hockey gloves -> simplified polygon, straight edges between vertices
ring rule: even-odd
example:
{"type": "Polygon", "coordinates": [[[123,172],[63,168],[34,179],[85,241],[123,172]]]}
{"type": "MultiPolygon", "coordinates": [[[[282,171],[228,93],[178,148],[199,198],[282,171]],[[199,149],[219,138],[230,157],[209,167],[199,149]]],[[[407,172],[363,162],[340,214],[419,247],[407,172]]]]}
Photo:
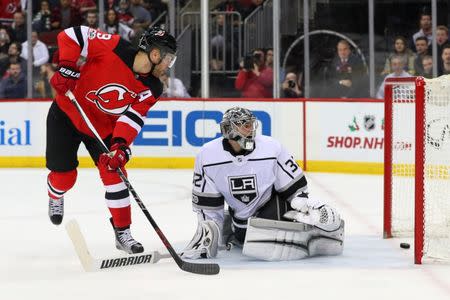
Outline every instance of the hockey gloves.
{"type": "Polygon", "coordinates": [[[115,171],[116,169],[124,167],[125,165],[131,157],[131,150],[126,144],[124,140],[120,138],[116,138],[118,139],[113,139],[113,143],[110,148],[110,152],[101,154],[99,158],[99,164],[105,167],[110,171],[115,171]]]}
{"type": "Polygon", "coordinates": [[[320,217],[320,209],[326,205],[322,200],[313,198],[308,198],[306,194],[302,193],[293,198],[290,203],[291,206],[294,210],[289,211],[285,213],[283,217],[287,219],[308,224],[312,225],[316,225],[319,221],[320,217]]]}
{"type": "Polygon", "coordinates": [[[324,205],[326,203],[319,199],[311,198],[306,197],[306,195],[302,193],[302,194],[298,195],[291,200],[291,207],[296,210],[302,212],[306,213],[310,210],[313,209],[317,209],[324,205]]]}
{"type": "Polygon", "coordinates": [[[73,91],[75,87],[77,78],[79,80],[80,74],[78,68],[74,62],[66,61],[61,61],[57,71],[55,72],[50,81],[51,84],[58,94],[63,95],[69,90],[73,91]]]}

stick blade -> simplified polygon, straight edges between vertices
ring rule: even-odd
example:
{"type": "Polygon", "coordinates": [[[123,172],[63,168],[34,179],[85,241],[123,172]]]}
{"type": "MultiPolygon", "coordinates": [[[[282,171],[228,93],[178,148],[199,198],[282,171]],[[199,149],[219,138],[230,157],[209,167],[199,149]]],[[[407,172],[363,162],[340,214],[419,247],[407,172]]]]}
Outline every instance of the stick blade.
{"type": "Polygon", "coordinates": [[[86,272],[90,272],[93,271],[94,260],[88,250],[85,239],[84,239],[77,221],[73,219],[66,223],[66,230],[71,240],[75,250],[83,267],[86,272]]]}
{"type": "Polygon", "coordinates": [[[184,261],[180,267],[181,267],[181,269],[187,272],[204,275],[215,275],[219,273],[220,271],[220,267],[218,264],[210,263],[192,263],[184,261]]]}

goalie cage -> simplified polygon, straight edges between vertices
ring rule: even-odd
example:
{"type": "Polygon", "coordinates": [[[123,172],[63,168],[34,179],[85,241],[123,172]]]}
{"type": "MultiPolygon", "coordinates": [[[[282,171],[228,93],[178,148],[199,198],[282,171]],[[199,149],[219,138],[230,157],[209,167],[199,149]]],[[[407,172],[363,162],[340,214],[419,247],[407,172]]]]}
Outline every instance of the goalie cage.
{"type": "Polygon", "coordinates": [[[425,79],[421,77],[399,78],[387,79],[385,87],[385,115],[384,196],[384,238],[414,236],[414,255],[416,264],[431,261],[450,262],[450,80],[450,76],[442,76],[434,79],[425,79]]]}

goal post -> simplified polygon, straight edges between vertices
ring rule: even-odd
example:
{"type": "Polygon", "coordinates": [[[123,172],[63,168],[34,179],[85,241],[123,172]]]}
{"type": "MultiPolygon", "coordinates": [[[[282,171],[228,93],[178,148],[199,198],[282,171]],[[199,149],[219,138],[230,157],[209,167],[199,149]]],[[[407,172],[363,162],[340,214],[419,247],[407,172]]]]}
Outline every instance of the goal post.
{"type": "Polygon", "coordinates": [[[384,209],[383,234],[385,238],[407,236],[414,236],[415,263],[421,264],[424,259],[429,260],[450,261],[450,76],[443,76],[435,79],[425,79],[421,77],[391,78],[386,81],[385,90],[385,118],[384,127],[385,131],[384,174],[384,209]]]}

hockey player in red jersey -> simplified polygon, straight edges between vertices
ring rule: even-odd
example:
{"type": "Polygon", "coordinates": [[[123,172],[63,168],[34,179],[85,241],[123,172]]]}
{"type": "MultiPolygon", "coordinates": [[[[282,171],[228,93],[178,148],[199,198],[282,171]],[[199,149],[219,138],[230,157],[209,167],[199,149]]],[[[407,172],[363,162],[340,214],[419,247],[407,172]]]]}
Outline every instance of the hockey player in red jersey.
{"type": "Polygon", "coordinates": [[[47,179],[49,200],[49,216],[52,223],[57,225],[61,224],[64,213],[64,194],[73,187],[77,176],[77,151],[82,141],[97,166],[106,191],[105,196],[106,202],[112,216],[111,223],[114,227],[117,248],[130,253],[143,253],[143,246],[132,237],[130,232],[131,216],[129,191],[115,170],[120,167],[126,173],[124,166],[131,157],[130,145],[141,130],[148,110],[154,105],[162,92],[162,84],[159,79],[176,61],[176,41],[172,35],[159,28],[154,28],[144,31],[139,41],[137,50],[119,36],[109,34],[83,26],[77,26],[65,30],[58,35],[59,57],[58,70],[52,78],[51,83],[58,93],[50,108],[47,118],[46,166],[50,171],[47,179]],[[71,90],[88,117],[111,152],[106,154],[102,152],[89,129],[70,100],[65,96],[66,90],[71,90]],[[87,61],[80,67],[77,63],[81,55],[87,61]]]}

